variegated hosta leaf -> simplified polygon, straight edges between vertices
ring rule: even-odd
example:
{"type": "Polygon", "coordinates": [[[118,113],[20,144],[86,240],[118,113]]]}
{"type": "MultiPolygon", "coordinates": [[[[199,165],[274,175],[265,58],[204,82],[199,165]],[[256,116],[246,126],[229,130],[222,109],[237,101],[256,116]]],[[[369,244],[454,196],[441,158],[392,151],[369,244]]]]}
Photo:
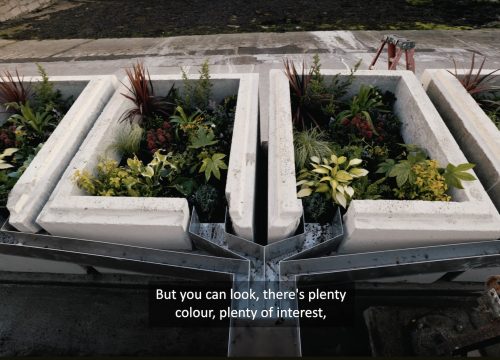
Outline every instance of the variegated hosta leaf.
{"type": "Polygon", "coordinates": [[[327,184],[323,183],[322,183],[318,185],[315,192],[324,193],[324,192],[328,192],[329,190],[329,188],[327,184]]]}
{"type": "Polygon", "coordinates": [[[340,170],[336,175],[336,179],[340,182],[347,182],[353,179],[353,178],[349,173],[344,170],[340,170]]]}
{"type": "Polygon", "coordinates": [[[318,181],[322,182],[334,180],[329,176],[324,176],[326,177],[323,177],[318,181]]]}
{"type": "Polygon", "coordinates": [[[14,166],[5,162],[1,162],[3,163],[0,163],[0,170],[11,168],[14,166]]]}
{"type": "Polygon", "coordinates": [[[348,167],[355,166],[356,166],[362,163],[362,161],[363,160],[355,158],[357,159],[351,159],[348,164],[348,167]]]}
{"type": "Polygon", "coordinates": [[[344,156],[342,156],[338,158],[337,163],[339,165],[340,165],[346,162],[347,160],[348,159],[344,156]]]}
{"type": "Polygon", "coordinates": [[[303,188],[305,189],[301,189],[297,194],[297,197],[300,198],[310,196],[312,193],[313,192],[312,189],[308,188],[303,188]]]}
{"type": "Polygon", "coordinates": [[[336,155],[332,154],[330,160],[331,158],[331,162],[337,164],[338,164],[338,159],[336,155]]]}
{"type": "Polygon", "coordinates": [[[347,206],[347,200],[344,195],[339,192],[337,192],[335,196],[335,198],[336,202],[344,208],[348,207],[347,206]]]}
{"type": "Polygon", "coordinates": [[[320,158],[316,156],[312,156],[311,159],[311,161],[314,163],[318,163],[316,164],[320,163],[320,158]]]}
{"type": "Polygon", "coordinates": [[[368,170],[359,168],[354,168],[350,170],[349,171],[349,172],[352,176],[357,178],[360,177],[366,176],[368,174],[368,170]]]}
{"type": "Polygon", "coordinates": [[[354,189],[352,187],[348,186],[347,185],[345,189],[346,191],[346,192],[349,196],[349,197],[353,198],[352,197],[354,194],[354,189]]]}
{"type": "Polygon", "coordinates": [[[325,169],[320,167],[312,170],[312,171],[316,173],[323,174],[329,174],[329,170],[327,169],[325,169]]]}
{"type": "Polygon", "coordinates": [[[330,185],[332,189],[336,189],[337,188],[339,184],[337,180],[331,180],[330,183],[330,185]]]}

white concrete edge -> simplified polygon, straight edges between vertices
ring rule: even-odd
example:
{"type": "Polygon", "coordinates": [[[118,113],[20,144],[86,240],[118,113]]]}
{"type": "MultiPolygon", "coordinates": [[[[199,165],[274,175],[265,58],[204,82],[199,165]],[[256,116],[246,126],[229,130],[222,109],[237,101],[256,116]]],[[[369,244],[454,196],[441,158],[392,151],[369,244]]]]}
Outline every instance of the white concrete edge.
{"type": "MultiPolygon", "coordinates": [[[[421,77],[421,81],[428,95],[438,107],[438,103],[446,102],[440,106],[446,109],[449,113],[443,115],[449,122],[448,126],[455,129],[456,140],[465,146],[464,151],[477,165],[477,170],[487,190],[493,198],[498,209],[500,205],[500,133],[491,120],[468,92],[463,87],[457,79],[446,69],[426,69],[421,77]],[[472,137],[473,141],[468,141],[468,137],[472,137]]],[[[494,70],[483,70],[481,74],[487,74],[494,70]]],[[[468,71],[463,70],[457,72],[462,75],[468,71]]],[[[500,72],[494,76],[500,78],[500,72]]]]}
{"type": "MultiPolygon", "coordinates": [[[[118,85],[116,77],[112,75],[101,76],[53,76],[48,78],[51,83],[64,82],[88,81],[88,83],[33,160],[11,191],[8,198],[7,207],[10,213],[9,223],[18,230],[33,233],[38,231],[42,228],[35,221],[57,183],[62,173],[77,150],[80,144],[99,115],[107,101],[118,85]],[[76,135],[73,137],[66,136],[68,133],[76,135]]],[[[27,81],[41,81],[42,77],[28,77],[27,81]]]]}
{"type": "Polygon", "coordinates": [[[254,240],[254,226],[256,183],[256,171],[258,136],[258,100],[259,74],[242,74],[240,78],[237,105],[233,129],[226,185],[226,198],[233,227],[236,234],[248,240],[254,240]]]}
{"type": "MultiPolygon", "coordinates": [[[[117,114],[121,114],[131,106],[128,102],[121,101],[127,79],[125,77],[104,110],[71,162],[49,200],[36,221],[50,232],[50,227],[55,224],[66,224],[72,216],[78,216],[78,223],[94,224],[104,215],[109,215],[108,209],[118,216],[112,220],[120,224],[126,225],[133,217],[150,209],[155,209],[157,215],[167,216],[167,221],[163,216],[160,225],[170,224],[181,225],[186,233],[190,216],[187,198],[143,198],[121,197],[101,197],[87,196],[72,183],[71,178],[75,171],[79,169],[93,169],[97,163],[98,159],[92,156],[97,152],[103,154],[109,151],[109,146],[114,140],[106,141],[106,133],[110,133],[123,124],[119,124],[117,114]],[[86,151],[95,147],[99,146],[99,150],[86,151]]],[[[211,74],[211,79],[238,79],[245,78],[244,74],[211,74]]],[[[181,81],[182,79],[180,75],[151,75],[151,80],[170,80],[181,81]]],[[[246,193],[242,198],[254,198],[254,186],[245,186],[252,193],[246,193]]],[[[248,83],[257,91],[254,74],[250,74],[248,83]]],[[[252,205],[243,213],[253,215],[253,200],[252,205]]],[[[196,79],[200,76],[194,74],[187,77],[191,79],[196,79]]],[[[255,174],[250,181],[255,185],[255,174]]],[[[248,166],[247,173],[253,171],[248,166]]],[[[255,144],[257,134],[255,125],[255,144]]],[[[156,220],[148,218],[148,222],[156,220]]],[[[253,225],[250,232],[253,233],[253,225]]]]}
{"type": "Polygon", "coordinates": [[[303,210],[301,200],[296,197],[296,185],[293,134],[290,93],[288,81],[282,69],[275,69],[270,71],[269,113],[268,122],[269,132],[268,155],[269,160],[268,165],[268,241],[272,243],[293,235],[299,225],[303,210]]]}

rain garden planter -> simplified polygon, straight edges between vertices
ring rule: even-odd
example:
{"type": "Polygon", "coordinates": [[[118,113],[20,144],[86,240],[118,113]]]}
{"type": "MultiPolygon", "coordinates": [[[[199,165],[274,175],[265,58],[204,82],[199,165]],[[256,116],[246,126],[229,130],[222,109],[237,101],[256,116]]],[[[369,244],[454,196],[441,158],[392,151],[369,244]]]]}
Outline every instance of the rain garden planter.
{"type": "MultiPolygon", "coordinates": [[[[344,238],[338,252],[349,253],[404,248],[467,241],[492,240],[500,237],[500,216],[479,181],[462,181],[463,190],[452,188],[440,196],[452,201],[433,201],[388,199],[367,200],[356,199],[357,189],[344,215],[344,238]]],[[[442,167],[467,163],[466,159],[413,73],[406,71],[357,71],[341,99],[352,99],[361,97],[362,87],[375,87],[381,94],[387,91],[395,95],[390,111],[399,121],[401,142],[418,146],[431,159],[435,160],[442,167]]],[[[296,230],[303,212],[303,205],[298,196],[307,184],[297,187],[297,174],[294,144],[294,124],[296,112],[292,111],[291,89],[289,81],[283,70],[272,70],[270,76],[269,163],[269,226],[268,235],[271,242],[291,236],[296,230]]],[[[350,71],[320,70],[326,84],[336,79],[342,82],[350,77],[350,71]]],[[[339,122],[346,121],[342,125],[353,126],[352,120],[359,116],[340,115],[334,111],[335,115],[329,119],[328,126],[341,126],[339,122]]],[[[349,161],[348,171],[357,166],[365,166],[365,159],[360,165],[356,159],[351,164],[349,155],[347,161],[338,157],[334,158],[345,167],[349,161]]],[[[367,138],[375,138],[371,128],[358,127],[359,131],[365,131],[367,138]]],[[[464,169],[471,175],[463,175],[467,178],[474,174],[466,165],[464,169]]],[[[388,173],[386,177],[395,184],[396,178],[388,173]]],[[[364,172],[356,171],[357,176],[366,176],[364,172]]],[[[350,193],[352,189],[342,188],[342,192],[350,193]]],[[[373,120],[373,129],[378,123],[378,118],[373,120]]],[[[408,148],[408,156],[415,153],[408,148]]],[[[302,195],[311,193],[306,189],[302,195]]],[[[402,192],[396,188],[394,194],[402,192]]],[[[378,129],[379,135],[385,129],[378,129]]],[[[369,171],[376,174],[376,168],[369,171]]]]}
{"type": "MultiPolygon", "coordinates": [[[[123,115],[134,106],[124,94],[130,94],[130,77],[123,79],[122,84],[110,100],[66,170],[49,200],[36,221],[51,234],[163,249],[174,249],[189,250],[192,246],[187,233],[190,216],[192,197],[182,195],[188,186],[185,182],[166,195],[146,196],[94,196],[82,189],[82,182],[75,181],[75,173],[91,175],[96,173],[96,168],[104,156],[125,166],[131,166],[130,159],[123,165],[124,155],[113,145],[124,131],[131,131],[135,125],[132,121],[124,120],[123,115]]],[[[176,138],[182,139],[188,155],[190,149],[195,149],[199,155],[198,164],[190,170],[199,187],[209,173],[207,169],[200,170],[201,160],[205,155],[199,151],[210,152],[214,143],[217,147],[226,140],[230,148],[226,171],[223,166],[219,169],[221,182],[225,180],[225,190],[222,190],[236,234],[248,239],[253,239],[254,205],[258,117],[258,74],[210,74],[211,93],[210,102],[212,107],[231,96],[237,95],[233,118],[231,138],[219,137],[219,127],[209,122],[206,113],[200,114],[186,111],[182,115],[176,107],[174,111],[178,121],[187,121],[174,123],[171,111],[164,119],[169,121],[169,125],[161,125],[151,137],[148,129],[147,141],[148,151],[157,142],[172,139],[171,145],[158,145],[160,156],[166,156],[168,167],[168,175],[183,170],[181,163],[182,156],[175,151],[182,143],[176,138]],[[186,135],[193,129],[204,133],[196,141],[186,135]]],[[[172,86],[185,102],[188,95],[200,80],[197,76],[165,75],[151,75],[151,81],[155,94],[171,94],[172,86]]],[[[162,182],[164,189],[170,189],[178,177],[170,183],[162,182]]],[[[223,215],[226,205],[220,203],[223,215]]],[[[216,181],[213,172],[210,182],[216,181]]]]}
{"type": "Polygon", "coordinates": [[[2,206],[6,206],[10,214],[9,223],[20,231],[34,233],[42,229],[36,222],[36,219],[62,174],[85,137],[118,85],[117,79],[113,76],[52,76],[47,79],[47,84],[52,87],[53,94],[45,94],[46,99],[59,92],[60,98],[44,101],[41,96],[37,97],[43,82],[43,77],[14,78],[14,80],[23,80],[24,87],[31,88],[27,110],[33,110],[33,115],[39,119],[46,115],[52,117],[53,125],[49,125],[38,134],[44,133],[38,137],[21,114],[15,124],[8,118],[20,110],[5,111],[5,107],[0,108],[1,123],[2,151],[8,148],[18,148],[18,151],[4,158],[12,167],[2,170],[2,206]],[[61,102],[60,106],[44,113],[43,107],[50,108],[49,101],[61,102]]]}
{"type": "MultiPolygon", "coordinates": [[[[455,76],[446,69],[428,69],[423,74],[421,80],[428,95],[467,158],[477,164],[475,171],[496,206],[500,211],[500,131],[498,127],[500,123],[500,118],[496,119],[497,125],[485,112],[475,99],[470,95],[455,76]]],[[[500,86],[500,75],[493,75],[489,85],[500,86]]],[[[466,76],[469,72],[465,70],[458,71],[458,76],[466,76]]],[[[481,75],[483,76],[492,72],[494,70],[482,70],[481,75]]],[[[500,103],[496,106],[500,107],[500,103]]]]}

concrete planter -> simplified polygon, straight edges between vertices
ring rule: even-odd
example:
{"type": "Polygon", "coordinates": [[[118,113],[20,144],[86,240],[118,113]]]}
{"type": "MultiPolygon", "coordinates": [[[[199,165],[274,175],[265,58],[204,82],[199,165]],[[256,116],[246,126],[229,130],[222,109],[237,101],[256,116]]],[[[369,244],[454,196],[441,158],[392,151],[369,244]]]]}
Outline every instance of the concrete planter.
{"type": "MultiPolygon", "coordinates": [[[[117,87],[119,82],[114,76],[55,76],[49,78],[56,89],[60,90],[64,97],[73,96],[76,100],[54,131],[10,192],[7,205],[10,214],[9,223],[19,231],[34,233],[42,229],[35,221],[67,166],[107,102],[117,87]]],[[[33,82],[40,81],[39,76],[25,79],[33,82]]]]}
{"type": "MultiPolygon", "coordinates": [[[[421,79],[429,97],[440,114],[467,158],[476,165],[475,170],[498,210],[500,210],[500,132],[490,119],[454,76],[444,69],[429,69],[424,72],[421,79]]],[[[496,75],[492,81],[495,85],[500,86],[500,75],[496,75]]],[[[489,73],[493,70],[483,70],[483,74],[489,73]]],[[[458,74],[466,74],[465,70],[458,74]]]]}
{"type": "MultiPolygon", "coordinates": [[[[122,85],[115,93],[69,165],[37,221],[45,230],[54,235],[74,237],[163,249],[191,249],[191,244],[186,232],[190,216],[188,204],[186,198],[148,198],[88,196],[74,184],[71,178],[76,169],[93,171],[101,155],[118,159],[118,155],[109,147],[114,141],[121,127],[130,125],[119,120],[124,111],[130,108],[131,102],[121,95],[127,89],[122,85]]],[[[253,226],[258,117],[258,76],[251,74],[211,74],[213,86],[213,98],[217,101],[226,96],[237,93],[238,97],[230,158],[227,175],[226,196],[232,221],[237,234],[248,239],[253,239],[253,226]]],[[[173,83],[182,91],[181,75],[158,75],[152,77],[155,90],[159,93],[167,93],[173,83]]]]}
{"type": "MultiPolygon", "coordinates": [[[[402,248],[467,241],[490,240],[500,237],[500,216],[479,181],[477,181],[464,184],[464,190],[451,191],[453,202],[400,201],[396,200],[353,200],[344,216],[345,236],[339,251],[345,253],[402,248]]],[[[281,70],[271,71],[270,115],[269,124],[269,240],[276,241],[294,234],[302,213],[302,206],[296,195],[296,187],[290,95],[287,78],[281,70]]],[[[395,93],[397,100],[394,111],[402,122],[402,134],[405,142],[415,144],[425,149],[430,157],[436,159],[443,166],[449,163],[459,164],[467,161],[413,73],[405,71],[358,71],[349,96],[357,92],[361,84],[370,84],[395,93]]],[[[347,75],[346,71],[325,70],[321,71],[328,81],[336,73],[347,75]]]]}

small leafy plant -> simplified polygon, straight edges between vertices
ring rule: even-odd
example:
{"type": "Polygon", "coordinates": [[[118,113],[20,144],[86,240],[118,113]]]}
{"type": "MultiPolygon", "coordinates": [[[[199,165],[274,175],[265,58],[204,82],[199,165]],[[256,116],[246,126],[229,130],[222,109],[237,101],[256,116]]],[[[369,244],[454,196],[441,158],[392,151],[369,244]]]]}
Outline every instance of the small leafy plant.
{"type": "Polygon", "coordinates": [[[91,195],[106,196],[133,196],[150,197],[159,195],[162,191],[160,184],[161,179],[167,176],[169,172],[176,170],[175,166],[169,160],[171,154],[163,155],[158,151],[154,155],[152,161],[146,165],[136,157],[127,159],[127,166],[119,166],[117,161],[110,159],[103,159],[97,164],[95,176],[85,170],[82,171],[78,170],[74,173],[73,178],[77,186],[91,195]]]}
{"type": "Polygon", "coordinates": [[[301,72],[298,72],[293,62],[286,59],[284,61],[285,74],[288,79],[290,87],[292,100],[292,121],[296,130],[305,130],[312,127],[321,128],[325,123],[321,115],[322,112],[330,116],[334,114],[340,98],[345,95],[347,89],[351,84],[354,79],[354,74],[361,62],[357,63],[345,80],[341,80],[338,75],[334,76],[330,85],[325,84],[324,78],[321,74],[321,66],[319,56],[316,54],[311,68],[306,71],[306,65],[303,61],[301,72]]]}
{"type": "Polygon", "coordinates": [[[310,128],[312,129],[301,131],[296,131],[294,134],[295,162],[297,168],[304,168],[306,164],[313,156],[322,158],[324,157],[328,157],[332,152],[328,141],[326,141],[327,137],[326,133],[316,128],[310,128]]]}
{"type": "Polygon", "coordinates": [[[451,197],[446,192],[449,188],[454,187],[463,190],[462,181],[473,181],[477,179],[471,174],[466,172],[474,167],[474,164],[465,163],[457,166],[450,164],[445,168],[439,168],[437,161],[428,159],[427,154],[417,147],[411,146],[405,146],[410,150],[406,158],[398,161],[391,159],[387,159],[379,165],[378,173],[383,174],[389,178],[394,178],[396,181],[396,187],[392,188],[398,199],[412,199],[436,201],[450,201],[451,197]]]}
{"type": "Polygon", "coordinates": [[[130,128],[125,128],[121,129],[116,140],[111,147],[115,150],[122,156],[129,157],[138,154],[140,149],[140,145],[143,137],[143,129],[138,125],[134,123],[130,128]]]}
{"type": "Polygon", "coordinates": [[[311,157],[311,169],[303,169],[299,171],[298,181],[297,186],[301,186],[297,196],[301,198],[309,196],[314,192],[325,194],[326,198],[331,199],[334,203],[346,208],[354,194],[354,190],[350,185],[353,180],[367,175],[369,171],[356,167],[362,163],[362,159],[354,159],[348,160],[345,156],[337,157],[334,153],[328,158],[321,159],[317,157],[311,157]]]}
{"type": "Polygon", "coordinates": [[[343,111],[338,114],[338,118],[342,120],[343,125],[347,125],[349,121],[359,132],[360,136],[369,139],[374,135],[379,135],[372,120],[371,112],[377,111],[380,112],[387,111],[384,109],[385,105],[382,101],[382,97],[374,87],[362,85],[357,95],[354,96],[351,100],[348,109],[343,111]]]}

